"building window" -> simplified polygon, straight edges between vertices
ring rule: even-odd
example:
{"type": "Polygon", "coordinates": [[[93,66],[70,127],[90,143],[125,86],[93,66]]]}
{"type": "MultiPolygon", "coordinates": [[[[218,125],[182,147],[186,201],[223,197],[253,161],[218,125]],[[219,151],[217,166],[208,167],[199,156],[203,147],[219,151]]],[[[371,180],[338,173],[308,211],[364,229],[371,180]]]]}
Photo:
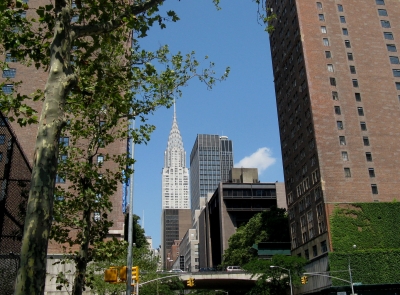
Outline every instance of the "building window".
{"type": "Polygon", "coordinates": [[[347,57],[349,61],[353,61],[353,54],[351,53],[347,53],[347,57]]]}
{"type": "Polygon", "coordinates": [[[388,16],[387,10],[385,9],[378,9],[378,15],[381,16],[388,16]]]}
{"type": "Polygon", "coordinates": [[[366,159],[366,161],[371,162],[373,161],[371,152],[367,152],[365,153],[366,159]]]}
{"type": "Polygon", "coordinates": [[[390,28],[391,26],[389,21],[385,20],[381,20],[380,23],[381,21],[381,26],[384,28],[390,28]]]}
{"type": "Polygon", "coordinates": [[[392,72],[393,72],[393,76],[396,77],[400,77],[400,70],[398,69],[393,69],[392,72]]]}
{"type": "Polygon", "coordinates": [[[390,56],[390,63],[393,64],[400,64],[399,57],[395,56],[390,56]]]}
{"type": "Polygon", "coordinates": [[[371,178],[374,178],[375,176],[374,168],[370,168],[368,169],[369,173],[369,177],[371,178]]]}
{"type": "Polygon", "coordinates": [[[339,136],[339,141],[340,145],[346,145],[346,141],[345,136],[339,136]]]}
{"type": "Polygon", "coordinates": [[[396,83],[396,89],[399,90],[400,90],[400,82],[396,82],[395,85],[396,83]]]}
{"type": "Polygon", "coordinates": [[[60,137],[59,141],[60,145],[65,146],[69,146],[69,137],[60,137]]]}
{"type": "Polygon", "coordinates": [[[346,28],[342,28],[342,32],[344,36],[345,34],[347,37],[348,33],[348,29],[346,28]]]}
{"type": "Polygon", "coordinates": [[[16,74],[16,69],[14,68],[7,68],[9,69],[4,69],[3,71],[2,78],[15,78],[16,74]]]}
{"type": "Polygon", "coordinates": [[[356,74],[356,70],[355,66],[349,66],[350,72],[352,74],[356,74]]]}
{"type": "Polygon", "coordinates": [[[325,57],[327,58],[331,58],[332,56],[330,51],[325,51],[325,57]]]}
{"type": "Polygon", "coordinates": [[[351,48],[351,44],[349,40],[345,40],[345,47],[347,48],[351,48]]]}
{"type": "Polygon", "coordinates": [[[358,87],[359,85],[358,84],[358,80],[356,79],[352,79],[353,88],[354,87],[358,87]]]}
{"type": "Polygon", "coordinates": [[[344,129],[343,122],[341,121],[337,121],[337,126],[338,130],[343,130],[344,129]]]}
{"type": "Polygon", "coordinates": [[[104,156],[102,155],[98,155],[97,158],[97,163],[99,164],[104,162],[104,156]]]}
{"type": "Polygon", "coordinates": [[[346,21],[345,16],[340,16],[340,22],[342,23],[346,23],[346,21]]]}
{"type": "Polygon", "coordinates": [[[384,0],[375,0],[377,5],[385,5],[385,4],[384,0]]]}
{"type": "Polygon", "coordinates": [[[332,64],[328,64],[327,66],[327,70],[330,72],[334,72],[334,68],[332,64]]]}
{"type": "Polygon", "coordinates": [[[372,195],[373,194],[378,194],[378,189],[376,184],[371,184],[372,195]]]}
{"type": "Polygon", "coordinates": [[[332,99],[338,101],[339,100],[338,93],[339,92],[333,91],[332,92],[332,99]]]}
{"type": "Polygon", "coordinates": [[[4,153],[0,152],[0,162],[2,162],[3,154],[4,153]]]}
{"type": "Polygon", "coordinates": [[[343,162],[344,161],[348,161],[349,159],[348,160],[348,155],[347,151],[342,151],[341,153],[343,162]]]}
{"type": "Polygon", "coordinates": [[[14,84],[6,84],[2,86],[2,92],[5,94],[12,94],[14,86],[12,85],[14,84]]]}
{"type": "Polygon", "coordinates": [[[390,32],[384,32],[384,38],[388,40],[394,40],[393,34],[390,32]]]}
{"type": "Polygon", "coordinates": [[[369,140],[369,138],[367,137],[363,137],[363,142],[364,146],[369,146],[370,145],[369,140]]]}
{"type": "Polygon", "coordinates": [[[4,134],[0,134],[0,145],[1,145],[5,144],[6,140],[6,136],[4,134]]]}
{"type": "Polygon", "coordinates": [[[350,168],[344,168],[344,173],[345,177],[351,177],[351,173],[350,168]]]}
{"type": "Polygon", "coordinates": [[[324,241],[323,241],[320,243],[321,247],[321,253],[324,253],[328,251],[327,248],[327,243],[325,239],[324,241]]]}
{"type": "Polygon", "coordinates": [[[320,22],[321,21],[325,21],[324,14],[320,14],[318,15],[319,17],[320,22]]]}
{"type": "Polygon", "coordinates": [[[313,251],[313,257],[316,257],[318,255],[317,246],[315,245],[312,247],[313,251]]]}
{"type": "Polygon", "coordinates": [[[364,116],[364,112],[362,107],[358,107],[357,109],[359,117],[360,116],[364,116]]]}
{"type": "Polygon", "coordinates": [[[321,26],[321,33],[327,34],[325,33],[327,33],[326,26],[321,26]]]}
{"type": "Polygon", "coordinates": [[[340,106],[334,106],[335,114],[340,115],[341,115],[341,111],[340,106]]]}
{"type": "Polygon", "coordinates": [[[336,86],[336,79],[332,77],[330,77],[330,85],[332,86],[336,86]]]}
{"type": "Polygon", "coordinates": [[[361,100],[361,94],[359,93],[355,93],[355,97],[356,101],[360,102],[361,100]]]}
{"type": "Polygon", "coordinates": [[[6,53],[6,57],[5,61],[8,62],[16,62],[17,60],[16,58],[11,55],[11,53],[6,53]]]}
{"type": "Polygon", "coordinates": [[[65,183],[65,179],[61,178],[57,173],[56,178],[56,183],[65,183]]]}
{"type": "Polygon", "coordinates": [[[320,2],[316,2],[317,7],[318,9],[322,9],[322,3],[320,2]]]}
{"type": "Polygon", "coordinates": [[[323,38],[323,45],[325,46],[329,46],[329,39],[327,38],[323,38]]]}
{"type": "Polygon", "coordinates": [[[305,259],[308,260],[310,259],[309,255],[309,251],[307,248],[304,253],[305,255],[305,259]]]}
{"type": "Polygon", "coordinates": [[[100,221],[101,217],[100,212],[94,212],[93,219],[95,221],[100,221]]]}
{"type": "Polygon", "coordinates": [[[397,52],[396,46],[393,44],[387,44],[387,50],[390,52],[397,52]]]}
{"type": "Polygon", "coordinates": [[[367,129],[366,122],[360,122],[360,126],[362,131],[366,131],[367,129]]]}
{"type": "Polygon", "coordinates": [[[343,6],[340,4],[338,4],[337,7],[339,12],[343,12],[343,6]]]}

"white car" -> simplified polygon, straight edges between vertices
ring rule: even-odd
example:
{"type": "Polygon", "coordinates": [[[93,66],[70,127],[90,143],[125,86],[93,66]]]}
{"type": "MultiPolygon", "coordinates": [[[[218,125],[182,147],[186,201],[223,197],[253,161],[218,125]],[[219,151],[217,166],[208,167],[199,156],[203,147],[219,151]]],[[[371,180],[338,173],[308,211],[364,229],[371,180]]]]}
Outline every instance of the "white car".
{"type": "Polygon", "coordinates": [[[226,270],[229,272],[232,271],[241,271],[243,270],[239,267],[241,266],[228,266],[226,270]]]}
{"type": "Polygon", "coordinates": [[[180,269],[172,269],[168,272],[177,273],[183,273],[184,271],[180,269]]]}

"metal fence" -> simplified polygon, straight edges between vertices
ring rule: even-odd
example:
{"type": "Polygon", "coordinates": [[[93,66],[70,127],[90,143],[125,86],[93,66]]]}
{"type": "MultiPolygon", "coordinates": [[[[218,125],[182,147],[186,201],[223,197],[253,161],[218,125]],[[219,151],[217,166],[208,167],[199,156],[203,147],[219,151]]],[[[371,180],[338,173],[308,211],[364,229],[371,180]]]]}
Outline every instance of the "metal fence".
{"type": "Polygon", "coordinates": [[[6,295],[13,294],[14,288],[14,283],[19,265],[19,261],[23,228],[30,184],[31,172],[31,168],[29,163],[21,148],[13,131],[5,118],[0,112],[0,295],[6,295]]]}

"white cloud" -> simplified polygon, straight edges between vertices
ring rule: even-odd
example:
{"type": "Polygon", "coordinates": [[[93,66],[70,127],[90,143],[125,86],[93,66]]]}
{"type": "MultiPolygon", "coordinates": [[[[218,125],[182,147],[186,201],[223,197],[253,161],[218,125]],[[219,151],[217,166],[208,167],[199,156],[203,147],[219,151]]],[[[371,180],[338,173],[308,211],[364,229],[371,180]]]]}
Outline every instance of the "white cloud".
{"type": "Polygon", "coordinates": [[[259,174],[260,174],[270,166],[274,164],[276,160],[273,156],[272,158],[272,153],[270,149],[266,147],[261,147],[263,148],[260,148],[254,153],[249,156],[244,157],[244,158],[234,165],[234,167],[239,168],[243,167],[244,168],[258,168],[258,170],[259,174]]]}

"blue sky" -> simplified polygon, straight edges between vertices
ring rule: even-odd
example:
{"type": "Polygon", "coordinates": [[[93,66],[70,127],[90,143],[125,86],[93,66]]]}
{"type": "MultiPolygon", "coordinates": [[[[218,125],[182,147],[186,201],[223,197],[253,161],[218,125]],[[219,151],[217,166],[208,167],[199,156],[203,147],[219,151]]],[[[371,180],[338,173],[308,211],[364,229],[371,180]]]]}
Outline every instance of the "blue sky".
{"type": "MultiPolygon", "coordinates": [[[[168,23],[166,29],[153,28],[146,38],[140,40],[141,46],[149,50],[156,50],[160,45],[169,44],[172,53],[177,52],[188,53],[194,50],[198,59],[202,60],[206,54],[215,64],[217,73],[222,74],[227,66],[231,66],[231,73],[226,81],[219,83],[210,91],[202,84],[193,80],[183,89],[183,96],[176,101],[177,119],[187,156],[187,164],[189,168],[189,156],[197,134],[215,134],[228,136],[233,142],[234,162],[239,167],[257,167],[259,171],[259,179],[263,182],[283,181],[283,174],[274,88],[268,35],[257,19],[257,5],[250,0],[221,0],[221,10],[216,10],[211,0],[165,0],[162,10],[175,10],[181,20],[175,23],[168,23]]],[[[155,124],[156,128],[148,144],[135,147],[134,201],[134,213],[141,217],[147,235],[153,237],[153,247],[157,248],[161,240],[161,174],[166,146],[173,119],[173,108],[157,110],[147,123],[155,124]]]]}

